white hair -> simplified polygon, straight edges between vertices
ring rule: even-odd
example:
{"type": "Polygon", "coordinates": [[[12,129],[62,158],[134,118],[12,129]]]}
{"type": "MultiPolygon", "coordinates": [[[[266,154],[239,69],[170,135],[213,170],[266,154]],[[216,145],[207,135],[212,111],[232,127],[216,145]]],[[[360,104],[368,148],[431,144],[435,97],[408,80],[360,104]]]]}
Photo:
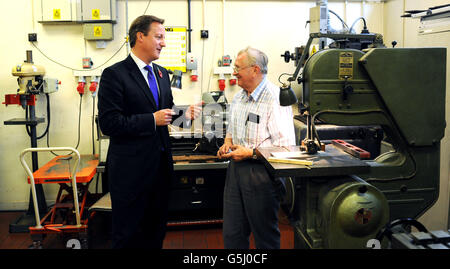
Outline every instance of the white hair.
{"type": "Polygon", "coordinates": [[[238,52],[238,55],[245,53],[247,54],[247,60],[249,65],[255,65],[259,66],[260,69],[262,74],[267,74],[268,70],[267,63],[268,65],[268,58],[266,54],[259,50],[251,47],[250,46],[238,52]]]}

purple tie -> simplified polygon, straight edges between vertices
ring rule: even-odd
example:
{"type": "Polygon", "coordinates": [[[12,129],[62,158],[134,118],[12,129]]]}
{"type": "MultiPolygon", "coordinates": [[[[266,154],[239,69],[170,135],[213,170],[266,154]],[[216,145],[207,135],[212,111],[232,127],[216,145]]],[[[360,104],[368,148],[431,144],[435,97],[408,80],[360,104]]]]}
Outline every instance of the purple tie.
{"type": "Polygon", "coordinates": [[[148,72],[147,76],[148,80],[149,87],[153,95],[156,105],[157,109],[159,109],[159,99],[158,90],[155,78],[152,71],[152,67],[150,65],[146,65],[148,66],[144,67],[148,72]]]}

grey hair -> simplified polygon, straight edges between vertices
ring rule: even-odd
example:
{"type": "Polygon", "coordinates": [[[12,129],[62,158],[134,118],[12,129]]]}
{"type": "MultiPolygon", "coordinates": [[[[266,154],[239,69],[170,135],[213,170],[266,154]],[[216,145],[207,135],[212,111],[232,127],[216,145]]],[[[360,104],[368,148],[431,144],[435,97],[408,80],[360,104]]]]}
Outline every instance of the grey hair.
{"type": "Polygon", "coordinates": [[[249,65],[255,65],[259,66],[262,74],[267,74],[268,70],[268,59],[267,55],[263,52],[257,49],[253,48],[249,46],[238,53],[238,55],[245,53],[247,54],[247,60],[249,65]]]}

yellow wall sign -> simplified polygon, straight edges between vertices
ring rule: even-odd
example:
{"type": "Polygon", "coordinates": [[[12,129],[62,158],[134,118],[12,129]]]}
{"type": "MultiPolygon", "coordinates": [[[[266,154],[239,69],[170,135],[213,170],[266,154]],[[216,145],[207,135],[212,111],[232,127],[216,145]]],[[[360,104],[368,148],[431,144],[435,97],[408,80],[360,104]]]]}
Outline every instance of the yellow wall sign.
{"type": "Polygon", "coordinates": [[[98,26],[94,26],[94,36],[97,37],[101,37],[102,35],[102,27],[98,26]]]}
{"type": "Polygon", "coordinates": [[[92,9],[92,19],[95,20],[100,20],[100,10],[98,9],[92,9]]]}
{"type": "Polygon", "coordinates": [[[59,9],[53,9],[53,19],[56,20],[60,20],[61,18],[61,10],[59,9]]]}
{"type": "Polygon", "coordinates": [[[162,51],[159,59],[155,62],[172,71],[176,69],[186,73],[186,55],[187,51],[186,40],[186,34],[187,30],[186,27],[165,27],[166,35],[166,47],[162,51]]]}

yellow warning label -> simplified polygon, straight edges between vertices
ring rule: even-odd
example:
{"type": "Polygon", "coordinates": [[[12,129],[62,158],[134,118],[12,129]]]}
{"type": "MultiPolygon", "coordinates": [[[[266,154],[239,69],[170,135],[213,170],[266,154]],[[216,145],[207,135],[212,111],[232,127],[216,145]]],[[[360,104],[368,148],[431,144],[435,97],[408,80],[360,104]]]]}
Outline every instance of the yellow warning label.
{"type": "Polygon", "coordinates": [[[61,10],[59,9],[53,9],[53,19],[56,20],[60,20],[61,18],[61,10]]]}
{"type": "Polygon", "coordinates": [[[316,46],[312,46],[311,52],[311,56],[312,55],[317,51],[316,46]]]}
{"type": "Polygon", "coordinates": [[[102,27],[100,26],[94,26],[94,36],[97,37],[101,37],[102,35],[102,27]]]}
{"type": "Polygon", "coordinates": [[[92,9],[92,19],[95,20],[100,20],[100,10],[98,9],[92,9]]]}
{"type": "Polygon", "coordinates": [[[186,32],[186,27],[165,27],[166,32],[186,32]]]}
{"type": "Polygon", "coordinates": [[[341,52],[339,56],[339,79],[352,79],[353,77],[353,53],[349,52],[341,52]]]}

